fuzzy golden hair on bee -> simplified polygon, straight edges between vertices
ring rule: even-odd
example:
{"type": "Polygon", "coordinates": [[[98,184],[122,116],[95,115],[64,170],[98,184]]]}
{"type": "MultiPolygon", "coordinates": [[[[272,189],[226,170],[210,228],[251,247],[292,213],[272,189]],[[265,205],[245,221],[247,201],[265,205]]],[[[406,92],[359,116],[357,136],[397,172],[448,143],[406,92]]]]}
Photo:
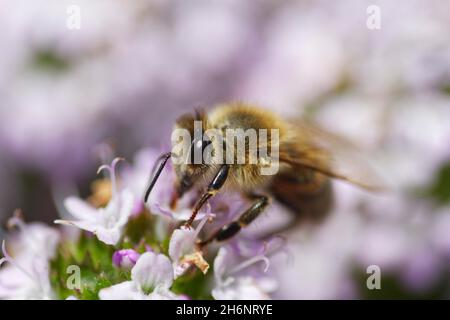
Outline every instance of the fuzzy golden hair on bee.
{"type": "Polygon", "coordinates": [[[206,113],[203,108],[199,107],[198,107],[196,108],[195,108],[193,113],[186,113],[182,115],[176,120],[175,125],[175,129],[180,128],[188,130],[193,137],[194,135],[194,126],[196,121],[200,121],[202,124],[203,129],[208,127],[207,121],[207,117],[206,113]]]}
{"type": "Polygon", "coordinates": [[[278,115],[271,111],[257,107],[257,106],[240,102],[217,105],[208,116],[208,118],[212,126],[218,127],[221,129],[231,128],[252,129],[275,129],[280,130],[280,135],[286,134],[288,127],[287,123],[281,119],[278,115]]]}

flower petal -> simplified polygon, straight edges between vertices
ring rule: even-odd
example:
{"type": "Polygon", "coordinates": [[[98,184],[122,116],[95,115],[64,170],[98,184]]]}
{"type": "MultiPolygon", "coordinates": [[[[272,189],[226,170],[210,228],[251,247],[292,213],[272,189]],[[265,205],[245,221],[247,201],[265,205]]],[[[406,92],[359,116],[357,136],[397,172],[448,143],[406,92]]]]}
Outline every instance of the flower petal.
{"type": "Polygon", "coordinates": [[[179,296],[175,294],[169,290],[162,288],[157,288],[155,291],[148,295],[148,299],[151,300],[182,300],[183,298],[183,296],[179,296]]]}
{"type": "Polygon", "coordinates": [[[121,205],[119,209],[119,216],[118,223],[116,223],[120,226],[124,226],[127,223],[129,218],[133,211],[135,203],[134,198],[134,196],[130,190],[126,189],[120,193],[121,201],[121,205]]]}
{"type": "Polygon", "coordinates": [[[96,221],[98,218],[97,214],[97,210],[86,202],[81,199],[77,197],[69,197],[64,200],[64,205],[70,214],[76,218],[81,220],[96,221]]]}
{"type": "Polygon", "coordinates": [[[157,203],[151,203],[149,204],[150,212],[156,215],[160,215],[164,217],[167,217],[171,219],[174,219],[174,217],[171,210],[167,209],[166,207],[162,206],[157,203]]]}
{"type": "Polygon", "coordinates": [[[98,239],[106,244],[111,245],[116,245],[119,241],[121,237],[121,233],[122,233],[120,228],[110,228],[98,227],[94,232],[98,239]]]}
{"type": "Polygon", "coordinates": [[[143,253],[133,268],[131,274],[132,280],[145,292],[151,289],[160,288],[169,289],[173,282],[174,276],[172,265],[168,257],[162,254],[156,254],[152,252],[143,253]]]}
{"type": "Polygon", "coordinates": [[[115,245],[120,240],[121,234],[121,230],[118,228],[110,228],[108,229],[99,224],[86,221],[77,221],[59,220],[55,220],[54,223],[59,224],[74,226],[78,228],[95,234],[99,240],[109,245],[115,245]]]}
{"type": "Polygon", "coordinates": [[[126,281],[110,287],[99,290],[99,298],[102,300],[136,300],[144,298],[136,288],[134,283],[131,281],[126,281]]]}
{"type": "Polygon", "coordinates": [[[248,277],[239,277],[241,278],[236,278],[224,285],[217,287],[212,290],[212,296],[217,300],[266,300],[271,299],[262,289],[258,284],[254,278],[248,277]]]}
{"type": "Polygon", "coordinates": [[[193,229],[177,229],[173,231],[169,246],[169,255],[173,262],[178,263],[184,255],[192,252],[195,240],[196,231],[193,229]]]}
{"type": "Polygon", "coordinates": [[[98,228],[98,224],[90,222],[84,221],[79,221],[61,220],[55,220],[54,223],[57,224],[67,225],[76,227],[83,230],[89,231],[94,233],[97,228],[98,228]]]}
{"type": "MultiPolygon", "coordinates": [[[[160,215],[178,221],[183,221],[187,220],[191,217],[192,213],[192,209],[190,208],[172,210],[166,206],[155,202],[148,205],[150,212],[156,215],[160,215]]],[[[210,217],[215,217],[215,214],[204,212],[199,212],[193,221],[197,221],[203,219],[208,213],[210,217]]]]}
{"type": "Polygon", "coordinates": [[[225,281],[226,277],[227,270],[231,268],[233,265],[238,263],[236,257],[232,253],[230,248],[228,247],[221,247],[218,252],[214,261],[214,272],[216,280],[216,281],[220,283],[220,282],[225,281]]]}
{"type": "MultiPolygon", "coordinates": [[[[174,219],[181,221],[183,221],[187,220],[191,217],[192,213],[192,209],[188,208],[190,209],[183,209],[178,211],[173,214],[174,215],[174,219]]],[[[213,217],[217,216],[215,214],[208,212],[204,212],[202,211],[198,213],[194,219],[194,221],[202,220],[205,216],[213,217]]]]}

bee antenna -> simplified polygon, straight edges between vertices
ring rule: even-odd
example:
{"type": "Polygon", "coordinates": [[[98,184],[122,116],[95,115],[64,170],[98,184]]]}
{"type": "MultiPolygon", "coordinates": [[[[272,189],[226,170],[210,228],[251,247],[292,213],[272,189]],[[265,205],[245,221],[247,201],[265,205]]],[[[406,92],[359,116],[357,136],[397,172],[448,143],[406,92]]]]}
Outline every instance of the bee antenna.
{"type": "Polygon", "coordinates": [[[159,156],[153,167],[151,176],[153,177],[150,182],[146,190],[144,198],[144,202],[146,203],[153,188],[156,183],[169,158],[172,156],[172,152],[168,152],[163,154],[159,156]]]}

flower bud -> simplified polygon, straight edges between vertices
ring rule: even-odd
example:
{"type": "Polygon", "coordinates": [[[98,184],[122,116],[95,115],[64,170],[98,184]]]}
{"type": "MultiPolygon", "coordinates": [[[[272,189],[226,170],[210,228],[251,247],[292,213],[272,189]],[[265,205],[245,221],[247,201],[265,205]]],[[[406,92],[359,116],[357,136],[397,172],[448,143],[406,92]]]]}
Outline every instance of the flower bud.
{"type": "Polygon", "coordinates": [[[136,262],[140,256],[141,255],[134,250],[132,249],[123,249],[115,252],[114,253],[112,259],[114,265],[120,268],[127,269],[131,269],[136,263],[136,262]]]}

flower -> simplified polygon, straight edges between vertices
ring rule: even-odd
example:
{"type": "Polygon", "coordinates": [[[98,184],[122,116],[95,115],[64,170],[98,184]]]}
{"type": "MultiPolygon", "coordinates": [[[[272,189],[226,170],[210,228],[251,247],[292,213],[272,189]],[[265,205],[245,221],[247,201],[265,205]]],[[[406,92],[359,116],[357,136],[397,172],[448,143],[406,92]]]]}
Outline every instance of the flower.
{"type": "Polygon", "coordinates": [[[48,273],[48,262],[37,255],[32,256],[22,260],[12,258],[6,250],[6,245],[4,240],[2,246],[2,250],[4,258],[0,259],[0,265],[8,261],[10,265],[0,271],[0,299],[29,300],[29,299],[36,300],[40,299],[45,300],[53,298],[54,295],[51,288],[48,273]]]}
{"type": "MultiPolygon", "coordinates": [[[[192,209],[197,195],[195,192],[188,192],[182,198],[177,200],[175,206],[173,202],[174,196],[175,175],[169,160],[163,171],[162,176],[155,185],[149,197],[148,202],[144,204],[143,200],[144,194],[150,178],[149,175],[152,171],[152,167],[158,159],[158,152],[154,149],[143,149],[136,154],[133,161],[133,165],[125,168],[122,181],[124,186],[131,191],[135,197],[135,206],[134,213],[142,212],[146,207],[149,212],[157,217],[154,231],[156,239],[163,241],[168,237],[174,228],[178,227],[180,222],[188,220],[192,213],[192,209]]],[[[206,213],[202,209],[195,218],[196,221],[205,217],[206,213]]]]}
{"type": "Polygon", "coordinates": [[[16,236],[12,236],[13,243],[12,247],[13,251],[17,253],[17,258],[27,257],[31,255],[38,255],[47,260],[52,259],[55,255],[57,246],[60,239],[60,235],[58,231],[43,224],[37,222],[26,224],[19,215],[19,211],[16,211],[13,217],[8,220],[8,226],[17,228],[19,232],[16,236]]]}
{"type": "Polygon", "coordinates": [[[126,281],[110,287],[100,290],[99,295],[100,299],[105,300],[170,300],[180,298],[170,290],[174,279],[174,274],[171,262],[168,257],[162,254],[158,254],[151,252],[146,252],[140,256],[136,264],[131,271],[131,281],[126,281]]]}
{"type": "Polygon", "coordinates": [[[20,231],[18,237],[14,239],[12,249],[18,254],[13,258],[6,249],[6,241],[2,242],[2,250],[4,257],[0,259],[0,265],[8,261],[8,265],[0,270],[0,299],[53,299],[55,295],[51,287],[49,277],[49,261],[55,254],[57,244],[59,240],[59,233],[55,230],[38,223],[27,225],[17,217],[14,217],[9,220],[9,225],[13,225],[18,227],[20,231]]]}
{"type": "Polygon", "coordinates": [[[217,300],[265,300],[270,299],[269,293],[275,291],[277,287],[277,282],[273,279],[265,276],[270,264],[269,259],[266,255],[267,249],[262,250],[257,249],[251,257],[242,256],[242,251],[230,244],[226,246],[221,247],[214,261],[215,288],[212,291],[212,296],[217,300]],[[261,274],[261,269],[255,269],[255,265],[260,262],[264,262],[264,268],[261,274]]]}
{"type": "Polygon", "coordinates": [[[195,249],[195,245],[198,235],[211,215],[210,212],[210,206],[207,204],[207,214],[195,229],[183,227],[175,230],[172,234],[169,245],[169,255],[173,262],[173,266],[175,275],[175,278],[183,274],[192,265],[196,265],[205,275],[209,268],[209,264],[204,260],[201,251],[195,249]]]}
{"type": "Polygon", "coordinates": [[[131,269],[136,263],[140,256],[141,255],[134,250],[132,249],[123,249],[115,252],[114,253],[112,259],[113,264],[120,268],[127,269],[131,269]]]}
{"type": "MultiPolygon", "coordinates": [[[[148,203],[146,205],[152,214],[158,215],[165,218],[169,221],[183,221],[188,220],[192,213],[192,208],[196,198],[194,193],[187,193],[182,198],[177,200],[175,208],[172,202],[174,194],[175,176],[170,162],[168,162],[163,172],[164,178],[159,179],[152,191],[149,197],[148,203]]],[[[130,189],[141,204],[145,190],[147,186],[150,173],[153,165],[158,160],[158,153],[153,150],[148,149],[144,149],[137,154],[134,160],[134,166],[126,170],[124,176],[124,184],[130,189]]],[[[205,212],[200,211],[195,220],[200,220],[205,216],[205,212]]]]}
{"type": "Polygon", "coordinates": [[[110,245],[115,245],[121,238],[123,229],[134,208],[134,197],[130,190],[126,189],[119,192],[116,180],[115,169],[117,164],[122,158],[115,158],[110,166],[105,165],[100,167],[98,173],[104,169],[109,171],[111,176],[112,194],[111,199],[106,207],[96,209],[86,202],[76,197],[70,197],[65,200],[65,205],[68,211],[79,220],[75,221],[61,220],[56,220],[55,223],[75,226],[81,229],[94,233],[100,241],[110,245]]]}

